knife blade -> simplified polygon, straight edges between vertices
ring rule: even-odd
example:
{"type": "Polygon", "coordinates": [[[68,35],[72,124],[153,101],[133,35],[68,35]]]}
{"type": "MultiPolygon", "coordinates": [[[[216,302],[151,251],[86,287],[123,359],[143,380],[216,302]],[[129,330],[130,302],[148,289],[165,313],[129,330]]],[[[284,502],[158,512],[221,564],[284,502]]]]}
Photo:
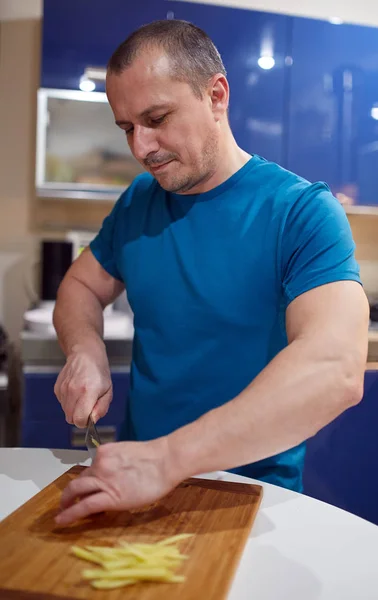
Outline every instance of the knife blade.
{"type": "Polygon", "coordinates": [[[97,446],[101,445],[101,441],[96,427],[91,414],[89,415],[86,432],[85,441],[87,448],[93,462],[96,455],[97,446]]]}

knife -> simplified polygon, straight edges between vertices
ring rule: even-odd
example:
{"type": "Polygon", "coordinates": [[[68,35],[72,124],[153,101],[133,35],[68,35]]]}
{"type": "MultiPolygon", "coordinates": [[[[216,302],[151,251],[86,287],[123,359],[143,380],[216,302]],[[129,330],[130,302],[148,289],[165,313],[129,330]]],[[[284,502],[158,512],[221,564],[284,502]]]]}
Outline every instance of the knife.
{"type": "Polygon", "coordinates": [[[86,432],[85,441],[87,448],[93,462],[96,455],[97,448],[101,443],[101,441],[91,414],[89,415],[86,432]]]}

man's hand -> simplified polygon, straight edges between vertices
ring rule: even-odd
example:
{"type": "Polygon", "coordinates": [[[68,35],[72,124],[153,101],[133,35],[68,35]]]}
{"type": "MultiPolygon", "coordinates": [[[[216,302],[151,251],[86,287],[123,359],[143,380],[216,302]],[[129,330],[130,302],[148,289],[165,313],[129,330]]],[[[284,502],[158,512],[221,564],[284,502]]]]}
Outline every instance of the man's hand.
{"type": "Polygon", "coordinates": [[[102,343],[97,345],[93,344],[83,348],[77,348],[68,356],[67,361],[57,380],[54,390],[65,414],[67,422],[78,427],[85,427],[92,411],[95,422],[107,413],[112,397],[112,384],[107,356],[102,343]]]}
{"type": "Polygon", "coordinates": [[[102,511],[121,511],[139,508],[147,505],[163,497],[178,484],[179,480],[175,480],[172,468],[168,443],[168,438],[163,437],[149,442],[121,442],[100,446],[97,450],[95,459],[91,467],[87,469],[76,479],[71,482],[64,491],[61,500],[61,507],[63,511],[55,518],[58,525],[67,525],[77,520],[102,511]]]}

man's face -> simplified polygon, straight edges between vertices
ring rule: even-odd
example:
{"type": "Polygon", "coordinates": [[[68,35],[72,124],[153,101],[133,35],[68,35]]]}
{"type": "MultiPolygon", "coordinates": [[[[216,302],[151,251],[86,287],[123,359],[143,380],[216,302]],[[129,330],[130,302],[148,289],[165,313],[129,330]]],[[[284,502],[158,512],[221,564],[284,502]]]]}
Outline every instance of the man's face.
{"type": "Polygon", "coordinates": [[[213,110],[211,93],[204,93],[202,99],[197,97],[188,83],[175,80],[170,74],[168,57],[159,50],[144,51],[140,57],[136,58],[128,69],[119,75],[108,74],[106,86],[108,98],[118,126],[125,131],[131,151],[140,164],[156,178],[162,187],[168,191],[183,193],[195,192],[197,186],[208,179],[216,169],[218,158],[219,128],[213,110]]]}

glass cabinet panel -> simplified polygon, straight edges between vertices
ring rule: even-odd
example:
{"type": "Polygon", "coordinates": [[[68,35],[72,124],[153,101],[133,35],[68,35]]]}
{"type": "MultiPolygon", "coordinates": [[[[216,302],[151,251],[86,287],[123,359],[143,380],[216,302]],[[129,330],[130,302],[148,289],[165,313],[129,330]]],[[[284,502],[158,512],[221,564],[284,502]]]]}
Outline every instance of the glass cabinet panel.
{"type": "Polygon", "coordinates": [[[36,174],[37,194],[44,196],[69,196],[80,198],[89,193],[97,193],[99,197],[119,195],[143,169],[130,152],[125,135],[114,123],[114,117],[105,93],[64,90],[40,89],[38,95],[37,163],[36,174]]]}

